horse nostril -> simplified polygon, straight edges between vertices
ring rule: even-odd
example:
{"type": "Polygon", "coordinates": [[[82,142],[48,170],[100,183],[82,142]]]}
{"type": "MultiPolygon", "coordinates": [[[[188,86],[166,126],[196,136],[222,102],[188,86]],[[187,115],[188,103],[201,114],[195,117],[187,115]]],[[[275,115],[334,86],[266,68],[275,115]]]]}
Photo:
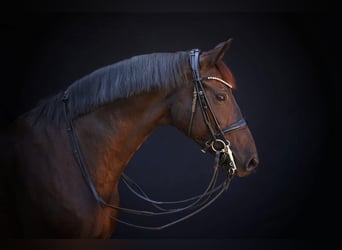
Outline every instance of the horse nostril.
{"type": "Polygon", "coordinates": [[[247,167],[246,165],[246,170],[249,171],[254,170],[252,169],[256,168],[259,163],[258,159],[257,157],[253,157],[248,163],[247,167]]]}

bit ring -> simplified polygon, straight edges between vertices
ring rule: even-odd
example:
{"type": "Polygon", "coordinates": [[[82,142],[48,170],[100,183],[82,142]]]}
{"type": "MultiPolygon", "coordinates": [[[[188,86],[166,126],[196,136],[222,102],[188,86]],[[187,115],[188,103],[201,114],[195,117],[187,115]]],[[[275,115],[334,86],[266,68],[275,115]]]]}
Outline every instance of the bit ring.
{"type": "Polygon", "coordinates": [[[210,144],[212,150],[215,152],[225,152],[225,148],[228,146],[229,146],[229,144],[227,145],[224,141],[220,139],[216,139],[215,141],[212,141],[211,146],[210,144]]]}

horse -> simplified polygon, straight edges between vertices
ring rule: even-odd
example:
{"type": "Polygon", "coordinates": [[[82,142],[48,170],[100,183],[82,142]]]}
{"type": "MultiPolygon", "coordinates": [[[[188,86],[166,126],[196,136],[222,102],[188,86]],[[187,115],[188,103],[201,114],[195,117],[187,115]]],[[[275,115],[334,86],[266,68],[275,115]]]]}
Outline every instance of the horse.
{"type": "MultiPolygon", "coordinates": [[[[221,187],[226,190],[233,175],[243,177],[254,171],[258,164],[257,150],[253,137],[234,97],[232,90],[237,87],[232,73],[222,59],[231,45],[232,39],[228,39],[210,50],[202,52],[198,50],[144,54],[132,57],[98,69],[74,82],[65,90],[40,102],[35,108],[19,116],[13,124],[11,135],[13,185],[12,190],[15,215],[10,223],[15,223],[14,237],[35,238],[110,238],[120,220],[120,212],[145,213],[120,207],[118,185],[120,178],[131,184],[132,189],[146,200],[151,200],[123,173],[126,166],[134,154],[153,131],[160,126],[173,126],[200,145],[205,152],[209,152],[215,156],[215,164],[227,174],[227,179],[221,187]]],[[[193,202],[197,213],[218,189],[211,184],[206,193],[193,202]]],[[[166,215],[178,209],[163,210],[166,215]]]]}

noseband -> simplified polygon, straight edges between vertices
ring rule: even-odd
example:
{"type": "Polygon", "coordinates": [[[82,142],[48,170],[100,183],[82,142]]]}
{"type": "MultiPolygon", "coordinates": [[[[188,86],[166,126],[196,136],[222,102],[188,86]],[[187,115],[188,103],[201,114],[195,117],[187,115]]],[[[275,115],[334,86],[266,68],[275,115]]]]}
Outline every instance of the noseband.
{"type": "Polygon", "coordinates": [[[215,152],[220,154],[220,162],[222,163],[221,167],[225,166],[224,162],[229,158],[229,166],[224,168],[229,171],[231,175],[234,175],[236,170],[236,166],[232,152],[230,148],[230,141],[226,139],[225,134],[226,134],[243,127],[247,125],[245,120],[243,118],[227,127],[222,129],[214,113],[207,96],[203,84],[202,80],[216,80],[230,88],[233,86],[228,82],[224,80],[217,77],[211,76],[205,77],[201,77],[199,67],[200,49],[194,49],[190,51],[190,62],[193,78],[194,87],[193,94],[193,98],[191,116],[188,129],[188,136],[192,135],[191,134],[193,124],[193,120],[196,108],[197,100],[198,100],[203,118],[205,124],[211,135],[210,139],[205,142],[201,151],[205,153],[210,149],[215,152]]]}
{"type": "Polygon", "coordinates": [[[216,153],[214,171],[210,182],[206,189],[202,194],[182,200],[174,201],[156,201],[152,199],[131,179],[123,173],[121,175],[122,180],[133,193],[138,197],[154,206],[159,211],[148,211],[126,208],[110,204],[103,200],[96,190],[90,175],[80,147],[78,138],[73,125],[73,119],[70,115],[68,107],[69,94],[66,89],[62,100],[64,104],[64,113],[67,126],[67,130],[74,157],[80,169],[85,181],[96,201],[102,209],[103,213],[112,219],[120,223],[136,228],[152,230],[161,230],[185,220],[193,216],[206,208],[214,202],[223,192],[227,190],[236,170],[233,154],[230,148],[230,142],[224,137],[224,133],[228,133],[246,125],[244,118],[222,130],[208,101],[203,85],[202,80],[216,80],[226,85],[231,88],[232,86],[227,82],[219,78],[212,76],[200,78],[199,65],[199,59],[200,51],[196,49],[190,52],[190,62],[194,79],[194,97],[193,101],[191,119],[189,127],[189,135],[191,134],[192,122],[198,98],[205,124],[210,132],[211,138],[205,142],[202,152],[207,152],[210,148],[216,153]],[[111,215],[105,208],[108,208],[129,214],[144,216],[158,216],[171,214],[175,214],[191,210],[194,210],[186,215],[168,223],[160,226],[148,226],[138,225],[121,220],[111,215]],[[226,166],[227,177],[221,184],[217,185],[218,171],[226,166]],[[185,204],[178,208],[166,208],[162,205],[174,205],[176,204],[185,204]],[[226,164],[228,158],[230,164],[226,164]],[[214,124],[210,123],[213,119],[214,124]]]}

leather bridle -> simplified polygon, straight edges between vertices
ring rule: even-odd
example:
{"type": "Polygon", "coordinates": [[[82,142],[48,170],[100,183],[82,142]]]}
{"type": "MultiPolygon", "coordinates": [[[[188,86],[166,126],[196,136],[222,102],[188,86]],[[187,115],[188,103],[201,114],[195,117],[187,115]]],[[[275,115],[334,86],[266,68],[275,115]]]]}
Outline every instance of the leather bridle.
{"type": "Polygon", "coordinates": [[[153,205],[159,211],[148,211],[126,208],[110,204],[103,200],[97,192],[92,180],[85,162],[73,124],[73,119],[70,115],[68,107],[69,94],[67,89],[63,97],[65,119],[67,123],[67,129],[74,156],[80,169],[86,183],[97,202],[103,210],[104,213],[112,219],[120,223],[136,228],[152,230],[160,230],[185,220],[193,216],[206,208],[214,202],[223,192],[227,190],[236,170],[233,154],[230,148],[230,143],[223,135],[247,125],[244,118],[235,123],[223,129],[222,130],[216,118],[206,95],[202,80],[216,80],[230,87],[229,83],[219,78],[213,76],[205,77],[200,77],[199,66],[199,61],[200,51],[196,49],[190,51],[190,63],[194,80],[194,96],[191,116],[188,133],[191,134],[194,113],[196,108],[197,99],[198,99],[205,124],[210,132],[211,138],[205,142],[202,151],[206,152],[211,148],[215,153],[215,160],[214,171],[210,182],[206,189],[202,194],[182,200],[174,201],[156,201],[152,199],[131,179],[124,172],[121,175],[122,180],[135,195],[153,205]],[[104,209],[109,208],[125,213],[144,216],[156,216],[172,214],[193,210],[192,212],[169,223],[159,226],[150,226],[138,225],[123,221],[113,216],[104,209]],[[219,169],[225,169],[227,174],[226,178],[221,184],[217,185],[217,183],[219,169]],[[161,206],[163,205],[174,205],[177,204],[188,204],[178,208],[167,208],[161,206]],[[214,121],[213,126],[211,121],[214,121]]]}
{"type": "Polygon", "coordinates": [[[230,141],[224,135],[233,131],[241,128],[247,125],[245,120],[243,118],[227,127],[222,129],[214,113],[207,96],[203,84],[202,80],[216,80],[230,88],[233,86],[228,82],[220,78],[212,76],[201,77],[199,69],[200,61],[199,63],[200,53],[200,49],[194,49],[190,51],[190,64],[194,81],[193,99],[192,106],[191,116],[188,129],[188,136],[190,136],[192,130],[193,120],[196,108],[197,101],[199,102],[200,108],[203,118],[205,124],[211,135],[210,139],[205,142],[202,149],[204,153],[211,149],[215,152],[221,153],[220,160],[222,168],[223,162],[226,162],[227,158],[230,162],[228,168],[226,166],[226,170],[231,172],[233,176],[237,168],[236,167],[234,159],[232,152],[230,148],[230,141]]]}

